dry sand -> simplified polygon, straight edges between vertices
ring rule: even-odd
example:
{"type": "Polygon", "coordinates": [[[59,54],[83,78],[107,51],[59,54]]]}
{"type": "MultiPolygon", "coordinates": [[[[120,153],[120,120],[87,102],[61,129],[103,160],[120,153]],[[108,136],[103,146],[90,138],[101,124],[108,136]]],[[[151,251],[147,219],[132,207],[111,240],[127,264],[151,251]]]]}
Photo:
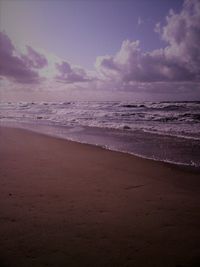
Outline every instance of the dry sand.
{"type": "Polygon", "coordinates": [[[163,267],[200,266],[200,175],[171,165],[142,159],[126,154],[108,151],[98,147],[80,144],[18,129],[0,128],[0,266],[11,267],[41,267],[46,266],[63,267],[72,266],[91,267],[123,267],[127,266],[140,267],[163,267]]]}

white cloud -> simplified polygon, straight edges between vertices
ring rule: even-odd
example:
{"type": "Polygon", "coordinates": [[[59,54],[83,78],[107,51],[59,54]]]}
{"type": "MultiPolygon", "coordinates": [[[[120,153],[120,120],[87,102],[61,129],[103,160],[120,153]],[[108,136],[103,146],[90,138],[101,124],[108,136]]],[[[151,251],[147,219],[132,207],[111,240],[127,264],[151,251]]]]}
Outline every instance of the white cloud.
{"type": "Polygon", "coordinates": [[[130,87],[131,83],[136,82],[146,83],[165,82],[199,82],[200,80],[200,5],[200,1],[196,0],[186,0],[180,13],[176,13],[171,10],[166,18],[166,25],[163,26],[159,23],[156,24],[155,31],[161,35],[162,39],[166,41],[167,46],[163,49],[158,49],[147,53],[141,52],[139,41],[123,41],[122,45],[118,53],[113,56],[108,56],[97,57],[96,64],[96,68],[100,77],[106,80],[116,80],[121,83],[120,86],[126,87],[130,87]]]}

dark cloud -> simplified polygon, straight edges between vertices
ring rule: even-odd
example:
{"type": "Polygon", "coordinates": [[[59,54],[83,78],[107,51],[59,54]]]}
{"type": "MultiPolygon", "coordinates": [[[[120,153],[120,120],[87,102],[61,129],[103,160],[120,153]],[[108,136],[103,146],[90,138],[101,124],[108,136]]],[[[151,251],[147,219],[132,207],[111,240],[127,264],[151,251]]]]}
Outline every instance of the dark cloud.
{"type": "Polygon", "coordinates": [[[0,64],[0,75],[1,77],[5,77],[10,80],[21,83],[38,83],[41,79],[38,73],[35,69],[38,69],[43,67],[47,65],[47,61],[46,58],[38,53],[30,47],[27,47],[27,53],[26,55],[20,54],[22,55],[17,55],[15,48],[12,43],[8,36],[3,32],[0,32],[0,59],[1,57],[0,64]]]}
{"type": "Polygon", "coordinates": [[[91,81],[91,80],[84,69],[79,67],[72,67],[68,62],[64,61],[60,64],[56,64],[56,67],[59,73],[55,78],[56,78],[56,80],[61,82],[68,83],[86,82],[91,81]]]}
{"type": "Polygon", "coordinates": [[[194,81],[200,81],[200,4],[200,0],[186,0],[183,5],[182,11],[178,14],[171,10],[166,18],[166,25],[162,27],[158,22],[155,30],[160,33],[163,40],[167,42],[167,45],[165,49],[159,49],[148,53],[144,53],[140,51],[139,41],[132,41],[127,40],[123,42],[120,50],[115,56],[108,56],[98,57],[96,63],[96,67],[99,73],[106,79],[117,79],[124,83],[137,82],[171,82],[194,81]]]}
{"type": "Polygon", "coordinates": [[[27,46],[27,54],[23,56],[23,58],[26,64],[31,68],[41,69],[42,68],[48,65],[48,62],[46,58],[41,54],[40,54],[34,50],[34,49],[29,46],[27,46]]]}

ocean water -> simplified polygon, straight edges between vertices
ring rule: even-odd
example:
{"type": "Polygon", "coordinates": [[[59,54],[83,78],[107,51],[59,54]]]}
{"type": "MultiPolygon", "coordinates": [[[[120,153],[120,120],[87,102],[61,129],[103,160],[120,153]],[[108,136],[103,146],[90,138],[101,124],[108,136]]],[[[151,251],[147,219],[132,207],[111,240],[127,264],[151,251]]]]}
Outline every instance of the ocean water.
{"type": "Polygon", "coordinates": [[[80,142],[93,144],[103,146],[109,149],[131,153],[143,157],[161,161],[171,162],[178,164],[200,167],[200,101],[186,102],[123,102],[103,101],[99,102],[95,101],[77,101],[73,102],[24,102],[14,103],[10,102],[4,103],[0,103],[0,125],[26,128],[31,130],[80,142]]]}

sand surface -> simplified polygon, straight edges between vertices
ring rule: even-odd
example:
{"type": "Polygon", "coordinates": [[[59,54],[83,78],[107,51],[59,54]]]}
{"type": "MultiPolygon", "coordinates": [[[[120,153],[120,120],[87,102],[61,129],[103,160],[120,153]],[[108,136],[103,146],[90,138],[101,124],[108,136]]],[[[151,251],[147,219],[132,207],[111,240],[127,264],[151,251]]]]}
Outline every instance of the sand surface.
{"type": "Polygon", "coordinates": [[[200,266],[200,174],[174,167],[174,166],[142,159],[126,154],[108,151],[94,146],[80,144],[18,129],[0,128],[0,267],[41,267],[45,266],[62,267],[72,266],[91,267],[151,267],[179,267],[200,266]]]}

